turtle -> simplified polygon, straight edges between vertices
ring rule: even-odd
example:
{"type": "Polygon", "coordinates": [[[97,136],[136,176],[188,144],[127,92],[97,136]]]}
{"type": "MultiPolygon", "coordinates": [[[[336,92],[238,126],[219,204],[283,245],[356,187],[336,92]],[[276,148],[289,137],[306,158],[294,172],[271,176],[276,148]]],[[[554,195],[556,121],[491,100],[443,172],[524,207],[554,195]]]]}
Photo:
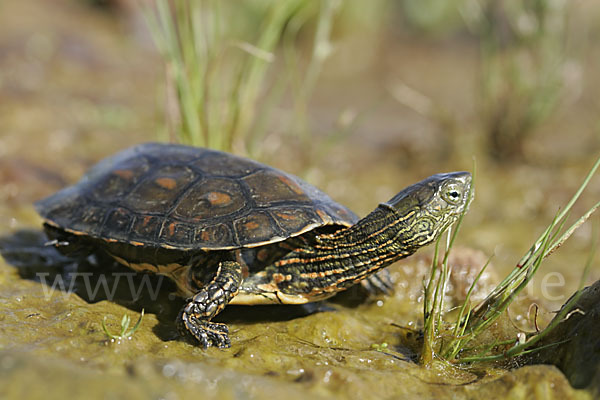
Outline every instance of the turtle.
{"type": "Polygon", "coordinates": [[[34,206],[43,219],[44,230],[52,245],[65,255],[83,250],[105,253],[118,262],[137,271],[165,275],[176,283],[179,295],[187,300],[176,320],[177,331],[183,338],[205,347],[228,348],[231,344],[227,324],[211,321],[228,304],[252,305],[261,304],[302,304],[326,299],[358,283],[372,280],[378,271],[437,239],[468,207],[471,196],[471,175],[468,171],[436,174],[404,189],[362,219],[318,189],[295,176],[250,159],[215,150],[170,143],[145,143],[124,150],[99,162],[84,175],[79,182],[37,202],[34,206]]]}

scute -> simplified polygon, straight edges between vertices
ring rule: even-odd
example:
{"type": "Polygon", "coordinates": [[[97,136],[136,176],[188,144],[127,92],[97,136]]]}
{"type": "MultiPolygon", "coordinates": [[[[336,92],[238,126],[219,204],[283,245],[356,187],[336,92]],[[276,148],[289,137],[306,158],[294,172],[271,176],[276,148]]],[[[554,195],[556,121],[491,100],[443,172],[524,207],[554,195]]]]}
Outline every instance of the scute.
{"type": "Polygon", "coordinates": [[[204,244],[205,248],[222,249],[240,247],[240,246],[234,234],[232,224],[218,223],[214,225],[207,225],[197,226],[195,230],[195,243],[204,244]],[[212,247],[208,247],[209,244],[212,247]]]}
{"type": "Polygon", "coordinates": [[[238,182],[232,178],[214,177],[207,177],[191,187],[182,195],[172,214],[174,218],[179,218],[183,220],[194,221],[198,223],[206,223],[210,220],[214,220],[219,219],[240,211],[247,207],[247,200],[243,191],[238,182]]]}
{"type": "Polygon", "coordinates": [[[318,215],[315,217],[315,211],[309,207],[293,207],[295,208],[287,207],[273,207],[268,210],[271,216],[281,228],[285,232],[300,232],[306,225],[306,221],[315,220],[319,219],[318,215]]]}
{"type": "Polygon", "coordinates": [[[300,203],[310,203],[311,200],[294,180],[276,170],[261,170],[256,173],[242,178],[245,183],[250,189],[252,198],[257,206],[268,207],[275,204],[287,201],[292,201],[300,203]]]}
{"type": "Polygon", "coordinates": [[[238,243],[242,246],[252,246],[253,244],[264,243],[274,241],[283,240],[285,233],[275,224],[274,224],[272,219],[266,211],[255,211],[234,221],[234,225],[235,231],[238,237],[238,243]]]}
{"type": "Polygon", "coordinates": [[[292,175],[254,161],[223,152],[172,144],[148,143],[129,148],[98,163],[78,183],[36,203],[37,210],[47,222],[70,232],[107,240],[183,250],[198,249],[230,249],[240,247],[253,247],[282,240],[324,225],[350,226],[358,219],[354,213],[335,202],[321,191],[292,175]]]}
{"type": "Polygon", "coordinates": [[[170,221],[162,226],[158,240],[162,245],[166,245],[175,248],[194,248],[193,244],[195,228],[193,224],[177,221],[170,221]]]}
{"type": "Polygon", "coordinates": [[[82,185],[90,184],[90,195],[94,198],[100,200],[110,197],[117,199],[123,197],[129,192],[131,187],[137,184],[145,175],[150,168],[148,160],[140,157],[135,159],[128,159],[123,162],[118,164],[118,167],[110,170],[110,173],[102,173],[98,170],[93,170],[84,177],[81,182],[82,185]]]}
{"type": "Polygon", "coordinates": [[[254,171],[265,168],[265,165],[252,160],[232,155],[232,154],[212,150],[195,148],[196,150],[200,150],[204,152],[203,156],[191,163],[192,166],[205,173],[212,176],[224,176],[234,178],[242,177],[251,173],[254,171]]]}
{"type": "Polygon", "coordinates": [[[144,215],[136,215],[133,222],[129,237],[129,241],[142,242],[157,242],[158,235],[162,228],[164,218],[162,216],[144,215]]]}
{"type": "Polygon", "coordinates": [[[122,205],[137,212],[158,214],[163,213],[173,207],[182,192],[193,182],[199,178],[199,175],[195,173],[189,168],[184,165],[166,165],[153,168],[123,197],[122,205]]]}

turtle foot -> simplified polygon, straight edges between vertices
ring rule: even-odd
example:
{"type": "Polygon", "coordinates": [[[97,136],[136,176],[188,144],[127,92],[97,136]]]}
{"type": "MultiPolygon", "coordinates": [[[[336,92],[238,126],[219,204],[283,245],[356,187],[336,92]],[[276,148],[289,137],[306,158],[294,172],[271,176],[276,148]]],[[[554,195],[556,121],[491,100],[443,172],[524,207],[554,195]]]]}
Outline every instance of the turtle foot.
{"type": "Polygon", "coordinates": [[[191,338],[205,348],[212,346],[220,348],[230,348],[230,340],[228,336],[228,327],[224,324],[209,321],[222,310],[237,293],[242,280],[242,267],[238,262],[230,261],[222,261],[214,278],[207,286],[200,289],[182,309],[177,320],[177,324],[180,335],[191,338]]]}
{"type": "Polygon", "coordinates": [[[186,313],[185,307],[180,314],[177,321],[177,327],[181,336],[194,342],[200,345],[205,349],[212,346],[219,348],[229,348],[231,344],[228,333],[230,333],[226,324],[211,322],[204,320],[198,318],[192,314],[186,313]]]}

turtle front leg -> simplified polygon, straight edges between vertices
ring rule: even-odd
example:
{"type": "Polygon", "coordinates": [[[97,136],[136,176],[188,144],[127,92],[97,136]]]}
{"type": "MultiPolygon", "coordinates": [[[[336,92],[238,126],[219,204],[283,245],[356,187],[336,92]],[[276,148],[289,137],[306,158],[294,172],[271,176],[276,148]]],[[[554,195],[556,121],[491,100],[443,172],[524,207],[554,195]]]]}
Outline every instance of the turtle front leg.
{"type": "Polygon", "coordinates": [[[238,292],[242,279],[242,266],[236,261],[224,261],[219,264],[217,272],[213,280],[192,297],[180,312],[177,321],[177,327],[180,334],[185,337],[192,337],[205,348],[213,346],[220,348],[230,348],[230,340],[228,336],[228,328],[225,324],[209,322],[222,310],[238,292]]]}

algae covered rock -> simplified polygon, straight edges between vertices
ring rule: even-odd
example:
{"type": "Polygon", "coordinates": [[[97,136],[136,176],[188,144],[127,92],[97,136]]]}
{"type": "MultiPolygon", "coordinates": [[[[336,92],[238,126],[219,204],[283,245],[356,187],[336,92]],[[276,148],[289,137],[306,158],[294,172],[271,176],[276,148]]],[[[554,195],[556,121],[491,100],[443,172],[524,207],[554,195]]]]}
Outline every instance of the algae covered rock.
{"type": "Polygon", "coordinates": [[[540,341],[539,347],[557,344],[541,350],[532,358],[531,363],[544,363],[556,365],[565,375],[569,380],[572,386],[576,388],[586,388],[596,396],[600,395],[600,334],[600,280],[584,289],[580,298],[573,309],[549,336],[540,341]]]}

